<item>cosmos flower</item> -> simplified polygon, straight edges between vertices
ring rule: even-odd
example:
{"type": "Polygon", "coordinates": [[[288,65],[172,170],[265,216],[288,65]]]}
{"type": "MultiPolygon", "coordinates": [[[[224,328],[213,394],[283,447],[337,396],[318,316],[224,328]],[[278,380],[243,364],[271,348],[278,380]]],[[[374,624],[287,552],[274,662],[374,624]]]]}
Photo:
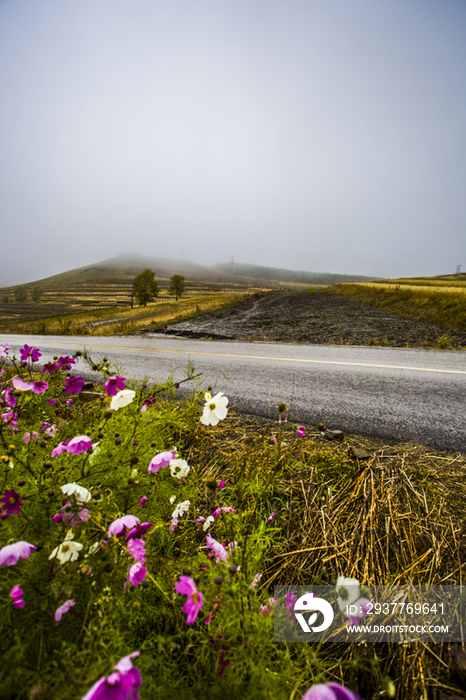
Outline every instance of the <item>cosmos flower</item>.
{"type": "Polygon", "coordinates": [[[81,377],[77,377],[71,376],[66,379],[65,386],[65,394],[70,394],[75,395],[82,391],[85,383],[84,379],[81,377]]]}
{"type": "Polygon", "coordinates": [[[69,510],[69,506],[71,505],[71,501],[66,501],[63,506],[60,514],[56,514],[53,518],[55,522],[60,523],[62,522],[70,527],[77,527],[81,525],[81,523],[89,521],[90,515],[90,511],[86,508],[81,508],[77,512],[73,512],[69,510]]]}
{"type": "Polygon", "coordinates": [[[23,437],[23,442],[27,443],[34,442],[39,439],[41,439],[41,435],[38,433],[34,431],[31,433],[27,431],[26,431],[23,437]]]}
{"type": "Polygon", "coordinates": [[[129,568],[128,577],[127,575],[126,585],[129,583],[136,587],[146,578],[147,573],[146,569],[141,562],[137,561],[136,563],[129,568]]]}
{"type": "Polygon", "coordinates": [[[21,558],[27,559],[33,551],[37,549],[36,547],[24,541],[19,541],[9,545],[7,545],[0,549],[0,566],[4,565],[9,566],[14,566],[18,561],[21,558]]]}
{"type": "Polygon", "coordinates": [[[276,517],[277,512],[275,510],[267,519],[267,524],[270,524],[276,517]]]}
{"type": "Polygon", "coordinates": [[[224,506],[226,507],[221,507],[214,510],[212,514],[213,517],[215,518],[223,513],[230,513],[237,514],[237,511],[232,508],[228,506],[224,506]]]}
{"type": "Polygon", "coordinates": [[[138,561],[142,564],[144,564],[146,558],[145,541],[141,539],[132,538],[127,541],[127,548],[132,557],[138,561]]]}
{"type": "Polygon", "coordinates": [[[90,491],[84,487],[81,486],[76,483],[72,482],[73,483],[68,483],[60,487],[60,489],[65,495],[70,496],[74,495],[77,501],[81,503],[86,503],[90,501],[92,497],[92,495],[90,491]]]}
{"type": "Polygon", "coordinates": [[[317,684],[308,689],[301,699],[302,700],[360,700],[359,696],[352,691],[345,688],[339,684],[330,682],[326,684],[317,684]]]}
{"type": "Polygon", "coordinates": [[[76,436],[69,441],[66,447],[66,451],[72,454],[76,455],[87,451],[92,449],[92,441],[86,436],[76,436]]]}
{"type": "Polygon", "coordinates": [[[2,501],[4,505],[0,507],[0,511],[4,511],[1,515],[2,518],[5,518],[13,514],[19,514],[19,508],[24,504],[20,499],[20,494],[13,489],[5,489],[5,496],[0,498],[0,504],[2,501]]]}
{"type": "Polygon", "coordinates": [[[58,608],[56,609],[54,617],[56,622],[59,622],[62,618],[62,616],[66,613],[75,605],[75,601],[71,599],[69,599],[58,608]]]}
{"type": "Polygon", "coordinates": [[[175,591],[180,594],[189,596],[183,608],[183,612],[187,615],[186,623],[189,625],[194,624],[195,621],[199,612],[203,606],[203,595],[197,588],[193,579],[188,576],[180,576],[179,581],[175,582],[175,591]]]}
{"type": "Polygon", "coordinates": [[[176,451],[172,450],[159,453],[154,456],[151,461],[148,468],[148,474],[156,473],[162,468],[169,466],[170,462],[175,459],[175,452],[176,451]]]}
{"type": "Polygon", "coordinates": [[[21,361],[26,362],[30,357],[32,362],[36,362],[42,355],[37,348],[33,348],[25,344],[23,348],[20,349],[21,361]]]}
{"type": "Polygon", "coordinates": [[[111,376],[107,381],[104,386],[105,390],[106,390],[107,396],[116,396],[119,390],[125,390],[125,383],[126,378],[117,376],[111,376]]]}
{"type": "Polygon", "coordinates": [[[221,391],[212,398],[206,401],[201,419],[201,423],[205,425],[217,425],[219,421],[225,419],[228,411],[227,407],[229,400],[221,391]]]}
{"type": "Polygon", "coordinates": [[[23,596],[23,592],[19,585],[15,585],[11,591],[10,596],[12,599],[14,607],[20,609],[25,607],[25,603],[22,597],[23,596]]]}
{"type": "Polygon", "coordinates": [[[140,500],[139,499],[139,504],[142,508],[147,501],[149,499],[145,496],[142,496],[140,500]]]}
{"type": "Polygon", "coordinates": [[[133,515],[125,515],[113,521],[110,525],[108,529],[108,537],[111,537],[113,535],[119,537],[125,534],[127,530],[133,528],[140,522],[139,518],[133,515]]]}
{"type": "Polygon", "coordinates": [[[133,538],[140,538],[145,535],[145,533],[149,530],[152,525],[152,522],[146,522],[137,525],[126,533],[126,538],[127,542],[133,538]]]}
{"type": "Polygon", "coordinates": [[[62,453],[67,451],[67,447],[70,440],[66,440],[61,442],[52,450],[51,454],[51,458],[53,458],[62,454],[62,453]]]}
{"type": "Polygon", "coordinates": [[[65,541],[53,550],[49,557],[49,560],[56,558],[63,564],[69,561],[73,561],[77,560],[79,556],[79,552],[83,547],[83,545],[72,540],[73,535],[71,531],[65,536],[65,541]]]}
{"type": "Polygon", "coordinates": [[[169,529],[170,533],[173,533],[176,527],[179,523],[179,522],[178,518],[174,517],[173,516],[169,529]]]}
{"type": "Polygon", "coordinates": [[[170,469],[172,477],[179,479],[186,477],[190,471],[190,467],[185,460],[181,459],[172,459],[170,462],[170,469]]]}
{"type": "Polygon", "coordinates": [[[26,382],[20,377],[15,377],[12,381],[14,388],[23,392],[32,390],[33,386],[33,382],[26,382]]]}
{"type": "Polygon", "coordinates": [[[256,587],[263,575],[262,573],[256,573],[250,585],[250,589],[254,589],[256,587]]]}
{"type": "Polygon", "coordinates": [[[188,511],[191,504],[189,500],[187,500],[178,504],[172,514],[172,518],[179,518],[181,517],[188,511]]]}
{"type": "Polygon", "coordinates": [[[17,403],[17,399],[14,393],[13,389],[10,388],[5,390],[4,395],[4,403],[6,403],[10,408],[14,408],[15,407],[17,403]]]}
{"type": "Polygon", "coordinates": [[[124,389],[112,397],[110,404],[110,410],[117,410],[130,404],[135,398],[136,392],[132,390],[124,389]]]}
{"type": "Polygon", "coordinates": [[[106,677],[100,678],[80,700],[139,700],[139,688],[143,682],[139,670],[132,665],[131,659],[139,655],[140,651],[136,651],[120,660],[115,666],[113,672],[106,677]]]}
{"type": "Polygon", "coordinates": [[[218,563],[221,561],[227,563],[229,557],[228,553],[222,544],[218,542],[209,534],[207,534],[206,539],[206,548],[212,550],[215,556],[215,562],[218,563]]]}
{"type": "Polygon", "coordinates": [[[296,430],[296,436],[304,438],[306,434],[306,432],[304,426],[298,426],[296,430]]]}
{"type": "Polygon", "coordinates": [[[16,428],[18,423],[18,414],[12,411],[10,411],[5,413],[1,414],[1,416],[5,423],[14,428],[16,428]]]}

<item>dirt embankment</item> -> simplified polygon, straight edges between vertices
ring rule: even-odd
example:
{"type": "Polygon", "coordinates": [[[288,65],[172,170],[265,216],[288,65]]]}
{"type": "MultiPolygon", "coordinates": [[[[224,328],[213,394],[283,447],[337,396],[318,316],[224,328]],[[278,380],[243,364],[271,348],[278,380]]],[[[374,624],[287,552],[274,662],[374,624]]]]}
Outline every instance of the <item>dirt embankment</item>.
{"type": "Polygon", "coordinates": [[[166,326],[162,331],[168,334],[198,338],[237,340],[286,342],[318,344],[385,345],[401,347],[466,347],[466,334],[456,333],[434,325],[413,320],[348,299],[329,290],[310,292],[279,291],[244,301],[189,320],[166,326]]]}

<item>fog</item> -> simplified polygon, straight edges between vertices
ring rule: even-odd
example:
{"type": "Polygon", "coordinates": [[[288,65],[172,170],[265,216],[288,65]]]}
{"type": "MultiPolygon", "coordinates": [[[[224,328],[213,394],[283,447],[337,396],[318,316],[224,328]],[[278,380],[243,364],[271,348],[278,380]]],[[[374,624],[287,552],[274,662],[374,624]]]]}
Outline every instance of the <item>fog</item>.
{"type": "Polygon", "coordinates": [[[230,261],[301,270],[392,277],[453,273],[461,263],[465,271],[466,171],[466,3],[459,0],[91,0],[0,0],[0,286],[25,283],[126,252],[211,264],[230,261]]]}

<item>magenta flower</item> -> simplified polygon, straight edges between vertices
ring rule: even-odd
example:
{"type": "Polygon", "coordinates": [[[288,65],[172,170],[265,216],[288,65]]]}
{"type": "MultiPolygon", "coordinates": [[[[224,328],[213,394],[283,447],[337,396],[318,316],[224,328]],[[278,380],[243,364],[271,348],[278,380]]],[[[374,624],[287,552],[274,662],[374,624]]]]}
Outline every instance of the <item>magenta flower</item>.
{"type": "Polygon", "coordinates": [[[215,600],[213,604],[213,608],[211,612],[208,614],[205,620],[205,624],[210,624],[210,623],[214,616],[217,611],[217,610],[220,605],[220,601],[216,600],[215,600]]]}
{"type": "Polygon", "coordinates": [[[44,393],[48,388],[48,384],[46,381],[42,380],[38,380],[33,382],[32,388],[32,392],[36,394],[44,393]]]}
{"type": "Polygon", "coordinates": [[[175,529],[179,523],[179,519],[176,517],[172,517],[171,523],[169,529],[170,533],[173,533],[175,529]]]}
{"type": "Polygon", "coordinates": [[[139,700],[139,688],[143,682],[139,670],[132,665],[131,658],[138,656],[140,652],[137,651],[121,659],[115,666],[116,671],[112,672],[109,676],[100,678],[80,700],[139,700]]]}
{"type": "Polygon", "coordinates": [[[189,596],[183,608],[183,612],[187,615],[186,623],[189,625],[194,624],[195,621],[199,612],[203,606],[203,595],[197,588],[193,579],[188,576],[180,576],[179,581],[175,582],[175,591],[180,594],[189,596]]]}
{"type": "Polygon", "coordinates": [[[237,514],[237,511],[230,507],[220,507],[213,511],[212,515],[214,518],[221,514],[222,514],[222,512],[228,513],[232,513],[237,514]]]}
{"type": "Polygon", "coordinates": [[[33,382],[26,382],[20,377],[17,377],[13,378],[12,383],[15,389],[22,391],[27,391],[32,390],[33,386],[33,382]]]}
{"type": "Polygon", "coordinates": [[[90,511],[86,508],[82,507],[78,512],[72,512],[68,509],[71,506],[71,502],[69,500],[64,503],[60,514],[56,514],[60,518],[55,520],[55,516],[52,518],[58,523],[62,522],[70,527],[77,527],[81,525],[81,523],[89,521],[90,515],[90,511]]]}
{"type": "Polygon", "coordinates": [[[267,519],[267,524],[270,524],[276,517],[277,512],[275,510],[267,519]]]}
{"type": "Polygon", "coordinates": [[[25,603],[22,597],[23,596],[23,592],[19,585],[15,585],[11,591],[10,596],[12,599],[14,607],[20,609],[24,607],[25,603]]]}
{"type": "Polygon", "coordinates": [[[2,501],[4,505],[0,507],[0,511],[4,511],[0,517],[5,518],[13,514],[19,514],[19,508],[24,504],[20,499],[20,494],[13,489],[5,490],[5,495],[0,500],[0,504],[2,501]]]}
{"type": "Polygon", "coordinates": [[[62,618],[62,616],[66,613],[75,605],[75,601],[71,599],[69,599],[58,608],[56,609],[54,617],[56,622],[59,622],[62,618]]]}
{"type": "Polygon", "coordinates": [[[286,593],[285,602],[283,606],[284,607],[286,607],[293,615],[294,611],[294,605],[297,599],[297,597],[292,590],[286,593]]]}
{"type": "Polygon", "coordinates": [[[0,566],[4,565],[9,566],[14,566],[18,561],[21,558],[27,559],[33,551],[37,549],[36,547],[24,541],[19,541],[9,545],[7,545],[0,549],[0,566]]]}
{"type": "Polygon", "coordinates": [[[133,515],[125,515],[113,521],[110,525],[108,529],[108,537],[111,537],[113,535],[119,537],[125,534],[127,530],[133,528],[140,522],[139,518],[133,515]]]}
{"type": "Polygon", "coordinates": [[[32,442],[36,442],[39,439],[41,439],[41,435],[33,430],[32,435],[30,432],[26,431],[23,437],[23,442],[28,443],[32,442]]]}
{"type": "Polygon", "coordinates": [[[63,452],[67,451],[67,447],[70,440],[66,440],[61,442],[52,450],[51,457],[52,458],[62,454],[63,452]]]}
{"type": "Polygon", "coordinates": [[[131,538],[127,543],[127,548],[132,557],[142,564],[146,563],[145,562],[146,554],[145,545],[145,541],[141,539],[137,539],[131,538]]]}
{"type": "Polygon", "coordinates": [[[111,376],[107,381],[104,386],[108,397],[117,395],[118,391],[126,389],[125,382],[126,378],[117,376],[111,376]]]}
{"type": "Polygon", "coordinates": [[[152,522],[146,522],[137,525],[128,532],[126,536],[126,540],[128,541],[133,538],[139,538],[143,537],[150,528],[152,526],[152,522]]]}
{"type": "Polygon", "coordinates": [[[140,410],[141,413],[145,413],[149,407],[156,403],[156,397],[154,396],[150,397],[144,401],[140,410]]]}
{"type": "Polygon", "coordinates": [[[37,348],[33,348],[25,344],[23,348],[20,349],[21,361],[26,362],[30,357],[32,362],[36,362],[42,355],[37,348]]]}
{"type": "Polygon", "coordinates": [[[12,411],[10,411],[5,413],[1,414],[1,416],[5,423],[14,428],[16,428],[18,423],[18,414],[12,411]]]}
{"type": "Polygon", "coordinates": [[[148,499],[146,496],[142,496],[140,500],[139,501],[140,506],[144,506],[148,499]]]}
{"type": "Polygon", "coordinates": [[[10,408],[14,408],[16,406],[17,400],[17,399],[14,393],[13,389],[10,388],[5,391],[4,397],[4,401],[10,408]]]}
{"type": "Polygon", "coordinates": [[[218,491],[222,490],[225,486],[226,485],[224,481],[223,480],[219,480],[218,489],[217,489],[218,491]]]}
{"type": "Polygon", "coordinates": [[[348,626],[358,625],[359,621],[373,608],[373,603],[369,600],[365,598],[361,598],[354,602],[351,607],[358,607],[356,614],[348,616],[348,626]]]}
{"type": "Polygon", "coordinates": [[[296,436],[304,438],[306,434],[306,432],[304,426],[298,426],[297,430],[296,431],[296,436]]]}
{"type": "Polygon", "coordinates": [[[55,399],[51,399],[45,403],[47,404],[45,405],[49,405],[51,406],[56,404],[57,402],[57,400],[55,399]]]}
{"type": "Polygon", "coordinates": [[[229,555],[223,545],[215,540],[209,533],[206,537],[206,541],[207,543],[206,548],[212,550],[215,556],[215,563],[219,563],[219,561],[228,562],[229,555]]]}
{"type": "Polygon", "coordinates": [[[78,436],[73,438],[69,441],[67,446],[66,451],[74,455],[77,455],[92,449],[92,443],[90,439],[86,436],[78,436]]]}
{"type": "Polygon", "coordinates": [[[125,586],[129,583],[136,587],[145,579],[147,574],[147,570],[141,562],[137,561],[136,563],[129,568],[128,574],[125,586]]]}
{"type": "Polygon", "coordinates": [[[360,700],[359,696],[352,691],[345,688],[339,684],[330,682],[326,684],[317,684],[308,689],[301,699],[302,700],[360,700]]]}
{"type": "Polygon", "coordinates": [[[154,456],[151,461],[148,468],[148,474],[157,473],[161,468],[169,466],[170,462],[175,459],[175,450],[160,453],[154,456]]]}
{"type": "Polygon", "coordinates": [[[85,383],[84,379],[81,377],[72,377],[74,376],[66,378],[65,389],[65,394],[71,394],[75,395],[82,391],[85,383]]]}

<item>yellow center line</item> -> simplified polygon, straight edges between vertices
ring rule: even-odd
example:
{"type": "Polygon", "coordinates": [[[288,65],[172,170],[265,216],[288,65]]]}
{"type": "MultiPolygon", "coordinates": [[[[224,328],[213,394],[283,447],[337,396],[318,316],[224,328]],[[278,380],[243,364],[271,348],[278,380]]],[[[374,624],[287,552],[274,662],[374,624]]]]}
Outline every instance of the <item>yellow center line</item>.
{"type": "MultiPolygon", "coordinates": [[[[368,367],[407,370],[425,372],[431,372],[457,374],[466,374],[466,370],[457,370],[417,367],[356,362],[350,362],[330,360],[320,360],[301,358],[294,358],[251,355],[220,353],[209,352],[174,350],[165,350],[158,348],[145,348],[122,346],[93,344],[91,343],[70,343],[59,341],[57,345],[80,345],[85,348],[92,347],[98,349],[118,349],[131,351],[154,352],[169,354],[180,354],[221,357],[265,360],[314,364],[368,367]]],[[[57,343],[41,341],[41,345],[56,345],[57,343]]]]}

